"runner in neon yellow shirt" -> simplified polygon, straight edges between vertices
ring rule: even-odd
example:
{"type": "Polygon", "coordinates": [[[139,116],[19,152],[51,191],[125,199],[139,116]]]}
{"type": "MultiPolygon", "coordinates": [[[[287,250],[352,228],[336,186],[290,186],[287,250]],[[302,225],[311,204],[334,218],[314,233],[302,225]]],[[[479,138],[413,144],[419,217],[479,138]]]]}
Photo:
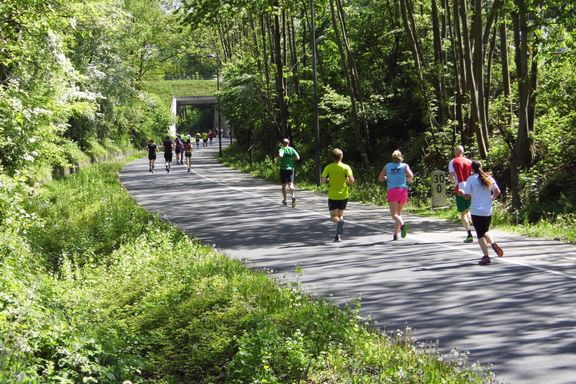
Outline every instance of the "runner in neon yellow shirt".
{"type": "Polygon", "coordinates": [[[352,170],[349,165],[342,163],[343,151],[337,148],[332,151],[332,155],[334,162],[326,166],[323,171],[321,177],[321,183],[329,183],[328,200],[328,204],[331,221],[337,225],[334,241],[341,241],[341,235],[343,234],[344,218],[344,210],[346,209],[349,196],[349,186],[354,183],[354,178],[352,170]]]}

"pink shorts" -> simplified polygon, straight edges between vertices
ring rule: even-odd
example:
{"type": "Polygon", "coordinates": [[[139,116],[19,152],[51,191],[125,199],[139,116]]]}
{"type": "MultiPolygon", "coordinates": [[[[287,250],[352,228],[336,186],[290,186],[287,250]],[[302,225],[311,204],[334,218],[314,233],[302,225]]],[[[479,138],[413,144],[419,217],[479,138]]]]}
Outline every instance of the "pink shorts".
{"type": "Polygon", "coordinates": [[[387,201],[390,202],[396,202],[402,204],[406,204],[408,200],[408,193],[407,189],[401,188],[394,188],[387,191],[387,201]]]}

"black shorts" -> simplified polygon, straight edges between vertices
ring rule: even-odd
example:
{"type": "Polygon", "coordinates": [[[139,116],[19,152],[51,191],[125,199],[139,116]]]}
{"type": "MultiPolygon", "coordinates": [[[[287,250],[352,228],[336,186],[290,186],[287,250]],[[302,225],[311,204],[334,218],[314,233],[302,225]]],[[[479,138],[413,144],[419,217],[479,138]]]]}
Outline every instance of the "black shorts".
{"type": "Polygon", "coordinates": [[[192,156],[192,152],[185,152],[185,157],[187,158],[191,158],[192,156]]]}
{"type": "Polygon", "coordinates": [[[484,237],[485,233],[489,231],[491,222],[491,216],[479,216],[471,215],[472,220],[477,236],[478,239],[484,237]]]}
{"type": "Polygon", "coordinates": [[[156,154],[149,154],[148,157],[149,160],[156,160],[156,154]]]}
{"type": "Polygon", "coordinates": [[[294,182],[294,178],[295,174],[294,169],[290,170],[285,170],[281,169],[280,171],[280,175],[281,183],[284,184],[289,184],[294,182]]]}
{"type": "Polygon", "coordinates": [[[330,211],[335,210],[345,210],[347,206],[348,200],[349,199],[339,200],[335,200],[329,199],[328,202],[328,207],[330,211]]]}
{"type": "Polygon", "coordinates": [[[164,157],[165,161],[170,162],[171,162],[173,157],[173,153],[171,151],[169,152],[164,152],[164,157]]]}
{"type": "Polygon", "coordinates": [[[183,152],[181,148],[177,147],[175,149],[175,153],[178,154],[182,152],[183,152]]]}

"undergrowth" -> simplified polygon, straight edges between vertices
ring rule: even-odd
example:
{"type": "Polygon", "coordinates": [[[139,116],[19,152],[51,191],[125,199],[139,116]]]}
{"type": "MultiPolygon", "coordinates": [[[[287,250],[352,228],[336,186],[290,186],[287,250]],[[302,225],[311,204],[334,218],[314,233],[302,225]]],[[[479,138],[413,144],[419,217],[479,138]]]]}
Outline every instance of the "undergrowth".
{"type": "MultiPolygon", "coordinates": [[[[296,285],[283,286],[263,273],[250,270],[239,261],[230,259],[203,245],[138,206],[115,179],[121,164],[93,165],[67,179],[49,184],[33,199],[27,199],[27,218],[21,216],[9,249],[4,246],[0,261],[0,383],[121,383],[126,380],[136,383],[487,383],[492,381],[491,375],[475,366],[469,366],[464,358],[441,355],[434,346],[425,353],[414,345],[409,333],[383,334],[363,322],[356,306],[340,308],[302,293],[296,285]]],[[[1,235],[9,238],[4,226],[1,235]]]]}

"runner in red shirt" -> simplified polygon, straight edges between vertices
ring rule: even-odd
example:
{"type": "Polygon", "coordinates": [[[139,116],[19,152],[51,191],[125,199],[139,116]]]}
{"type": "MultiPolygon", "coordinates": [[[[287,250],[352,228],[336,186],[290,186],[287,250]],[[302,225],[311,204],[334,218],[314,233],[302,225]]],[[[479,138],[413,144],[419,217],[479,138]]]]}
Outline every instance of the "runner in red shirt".
{"type": "Polygon", "coordinates": [[[464,156],[464,148],[460,145],[455,147],[454,154],[455,158],[450,161],[448,166],[449,170],[449,177],[451,182],[455,183],[455,187],[454,191],[456,196],[456,203],[457,209],[460,213],[462,222],[464,227],[467,232],[467,236],[464,242],[469,243],[473,241],[473,238],[470,227],[472,220],[470,213],[470,201],[465,199],[463,195],[459,192],[464,190],[468,177],[472,174],[471,161],[464,156]]]}

